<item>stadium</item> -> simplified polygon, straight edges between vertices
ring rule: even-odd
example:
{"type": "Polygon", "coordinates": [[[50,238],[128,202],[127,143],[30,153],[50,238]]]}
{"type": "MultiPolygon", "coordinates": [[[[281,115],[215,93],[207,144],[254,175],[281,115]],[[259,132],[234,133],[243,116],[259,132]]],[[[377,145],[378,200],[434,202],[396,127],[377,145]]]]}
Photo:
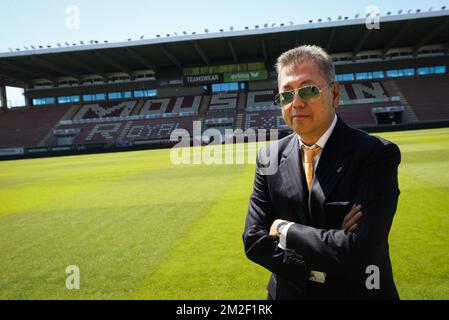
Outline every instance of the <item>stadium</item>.
{"type": "Polygon", "coordinates": [[[438,10],[390,13],[380,18],[380,28],[368,28],[365,16],[330,18],[301,24],[259,25],[228,31],[159,35],[155,38],[113,43],[92,40],[90,44],[65,46],[0,53],[0,159],[0,253],[0,299],[264,299],[266,271],[246,260],[241,243],[241,236],[255,165],[174,166],[170,161],[170,149],[178,140],[170,137],[177,128],[191,132],[191,143],[209,144],[208,136],[193,136],[193,122],[200,121],[202,132],[217,128],[225,142],[225,130],[279,130],[281,137],[290,133],[274,100],[277,90],[276,58],[284,51],[303,44],[318,44],[332,55],[342,93],[338,114],[348,125],[378,134],[399,144],[403,157],[400,172],[401,199],[390,238],[395,277],[401,297],[407,299],[449,299],[447,215],[449,128],[449,11],[444,7],[438,10]],[[23,87],[26,107],[9,108],[5,86],[23,87]],[[68,265],[78,265],[81,271],[81,290],[68,290],[64,287],[68,265]]]}

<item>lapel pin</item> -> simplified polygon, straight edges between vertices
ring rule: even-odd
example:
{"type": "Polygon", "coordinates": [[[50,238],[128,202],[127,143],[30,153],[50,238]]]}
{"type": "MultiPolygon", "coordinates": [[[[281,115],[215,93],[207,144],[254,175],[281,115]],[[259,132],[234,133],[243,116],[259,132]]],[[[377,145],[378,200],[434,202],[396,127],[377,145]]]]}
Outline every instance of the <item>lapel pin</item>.
{"type": "Polygon", "coordinates": [[[342,171],[342,167],[341,166],[337,169],[337,173],[340,173],[342,171]]]}

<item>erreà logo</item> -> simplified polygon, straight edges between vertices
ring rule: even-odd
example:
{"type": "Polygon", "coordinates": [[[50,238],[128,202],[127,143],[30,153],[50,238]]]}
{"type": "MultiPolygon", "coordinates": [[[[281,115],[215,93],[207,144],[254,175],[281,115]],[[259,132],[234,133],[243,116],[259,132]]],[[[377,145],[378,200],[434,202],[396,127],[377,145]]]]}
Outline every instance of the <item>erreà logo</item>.
{"type": "Polygon", "coordinates": [[[250,76],[253,78],[255,78],[259,77],[260,72],[250,72],[250,76]]]}
{"type": "Polygon", "coordinates": [[[245,80],[251,78],[251,73],[236,73],[231,75],[231,79],[236,81],[239,80],[245,80]]]}

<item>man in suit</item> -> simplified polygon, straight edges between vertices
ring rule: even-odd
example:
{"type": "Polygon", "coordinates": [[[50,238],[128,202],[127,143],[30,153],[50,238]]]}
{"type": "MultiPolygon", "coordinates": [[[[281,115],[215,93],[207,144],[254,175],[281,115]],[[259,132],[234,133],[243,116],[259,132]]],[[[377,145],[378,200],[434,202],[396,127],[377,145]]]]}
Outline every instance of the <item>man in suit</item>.
{"type": "Polygon", "coordinates": [[[398,187],[397,170],[400,160],[400,149],[391,142],[349,127],[336,114],[340,93],[331,58],[324,50],[316,46],[302,46],[283,53],[277,60],[279,94],[277,98],[285,122],[295,132],[276,142],[276,147],[259,151],[257,160],[253,191],[250,199],[243,238],[245,253],[249,259],[272,272],[267,288],[269,299],[400,299],[394,283],[389,253],[388,237],[400,192],[398,187]],[[262,159],[278,162],[277,172],[264,173],[265,163],[262,159]]]}

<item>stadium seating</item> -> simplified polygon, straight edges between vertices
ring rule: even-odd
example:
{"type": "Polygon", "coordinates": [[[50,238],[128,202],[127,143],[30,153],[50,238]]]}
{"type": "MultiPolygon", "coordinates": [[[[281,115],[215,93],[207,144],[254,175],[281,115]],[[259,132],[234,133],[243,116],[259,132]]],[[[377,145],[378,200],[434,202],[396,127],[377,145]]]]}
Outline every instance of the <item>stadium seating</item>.
{"type": "Polygon", "coordinates": [[[274,129],[288,129],[284,122],[280,108],[270,110],[262,111],[245,112],[244,127],[245,130],[250,129],[263,129],[267,130],[274,129]]]}
{"type": "Polygon", "coordinates": [[[39,145],[39,144],[47,135],[64,115],[69,110],[70,106],[46,106],[44,107],[38,107],[16,108],[7,111],[0,114],[0,128],[1,132],[0,137],[0,148],[23,147],[34,147],[39,145]]]}
{"type": "Polygon", "coordinates": [[[140,140],[168,140],[173,130],[180,128],[185,129],[191,132],[193,128],[193,121],[199,118],[195,116],[192,117],[175,117],[151,119],[146,119],[130,121],[112,121],[100,123],[68,124],[59,126],[57,130],[75,129],[79,129],[79,133],[75,138],[74,143],[79,144],[104,143],[114,143],[120,138],[127,141],[140,140]]]}
{"type": "Polygon", "coordinates": [[[86,104],[80,107],[80,109],[71,120],[83,123],[83,120],[93,119],[126,118],[132,115],[153,115],[167,113],[171,113],[181,116],[185,113],[197,113],[201,102],[202,96],[184,96],[182,97],[176,97],[158,98],[138,101],[112,102],[111,101],[92,104],[86,104]]]}
{"type": "Polygon", "coordinates": [[[377,103],[354,104],[348,105],[340,105],[337,110],[337,112],[347,124],[357,127],[362,127],[374,126],[378,124],[372,112],[372,108],[380,107],[397,106],[398,102],[392,101],[391,102],[377,103]]]}
{"type": "Polygon", "coordinates": [[[236,114],[234,113],[236,112],[224,112],[217,114],[211,113],[207,114],[204,118],[205,120],[221,118],[229,118],[234,119],[236,114]]]}
{"type": "Polygon", "coordinates": [[[416,115],[419,121],[430,121],[449,120],[449,79],[447,75],[444,76],[432,76],[423,78],[411,79],[400,79],[396,80],[396,83],[399,88],[416,115]]]}
{"type": "Polygon", "coordinates": [[[239,92],[233,92],[231,93],[220,93],[214,94],[212,95],[209,104],[209,108],[208,106],[209,113],[219,112],[223,112],[236,111],[239,96],[239,92]]]}
{"type": "MultiPolygon", "coordinates": [[[[79,106],[71,105],[19,108],[6,111],[0,110],[0,148],[25,147],[35,147],[44,142],[52,131],[59,142],[66,141],[77,144],[93,144],[100,143],[115,144],[119,141],[165,141],[170,139],[170,135],[176,128],[182,128],[192,132],[194,120],[202,120],[202,129],[216,128],[222,131],[227,128],[238,129],[272,129],[289,130],[283,120],[280,108],[274,103],[277,88],[244,92],[216,93],[204,100],[206,96],[155,97],[142,100],[135,100],[89,103],[79,106]]],[[[449,79],[446,75],[419,78],[394,80],[397,88],[381,81],[359,81],[341,84],[341,102],[337,112],[348,124],[358,127],[377,126],[377,121],[371,110],[375,107],[397,106],[401,104],[398,96],[403,95],[416,114],[419,121],[429,121],[449,119],[448,93],[449,79]]]]}
{"type": "Polygon", "coordinates": [[[361,81],[363,82],[344,83],[340,85],[340,104],[337,112],[347,124],[357,127],[377,126],[377,122],[375,117],[372,112],[372,109],[378,107],[397,106],[400,102],[400,97],[389,94],[382,81],[361,81]]]}
{"type": "MultiPolygon", "coordinates": [[[[398,104],[395,97],[391,97],[387,92],[381,82],[363,81],[365,82],[347,83],[340,85],[341,91],[340,106],[338,112],[347,123],[356,126],[371,126],[376,125],[376,121],[371,112],[372,107],[386,106],[398,104]]],[[[254,128],[273,129],[288,129],[283,120],[279,107],[274,104],[274,100],[277,93],[275,88],[270,90],[248,92],[246,110],[244,122],[244,129],[254,128]]]]}
{"type": "Polygon", "coordinates": [[[250,91],[247,95],[246,110],[250,111],[253,110],[257,110],[270,109],[275,103],[275,97],[278,91],[277,89],[268,89],[270,90],[256,91],[250,91]]]}
{"type": "Polygon", "coordinates": [[[145,101],[142,107],[139,111],[139,115],[155,114],[164,113],[174,113],[189,112],[193,112],[197,113],[201,104],[202,96],[182,96],[184,97],[162,98],[152,99],[145,101]]]}
{"type": "Polygon", "coordinates": [[[263,129],[267,130],[274,129],[282,129],[286,128],[281,113],[279,106],[275,104],[275,96],[278,92],[277,89],[267,89],[269,90],[253,91],[248,91],[244,117],[243,130],[254,129],[263,129]]]}
{"type": "Polygon", "coordinates": [[[125,102],[118,102],[120,103],[112,102],[104,102],[93,104],[87,104],[83,105],[73,118],[73,120],[89,119],[106,118],[112,117],[129,116],[134,107],[137,101],[129,101],[125,102]]]}
{"type": "Polygon", "coordinates": [[[141,120],[133,121],[132,123],[123,135],[124,138],[130,140],[169,140],[172,132],[177,129],[183,129],[187,130],[192,135],[193,121],[198,120],[198,117],[179,117],[177,118],[162,119],[148,120],[141,120]]]}
{"type": "Polygon", "coordinates": [[[389,96],[382,83],[377,81],[363,81],[365,82],[350,83],[340,84],[341,98],[344,104],[349,104],[352,100],[356,103],[364,100],[365,99],[375,99],[388,100],[389,96]]]}

